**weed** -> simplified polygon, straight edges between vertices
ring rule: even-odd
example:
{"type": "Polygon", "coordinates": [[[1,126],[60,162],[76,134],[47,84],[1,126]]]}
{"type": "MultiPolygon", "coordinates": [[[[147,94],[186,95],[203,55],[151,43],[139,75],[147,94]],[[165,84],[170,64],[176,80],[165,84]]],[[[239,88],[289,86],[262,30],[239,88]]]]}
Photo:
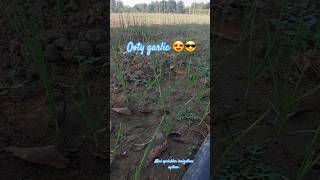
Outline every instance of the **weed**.
{"type": "MultiPolygon", "coordinates": [[[[274,85],[275,98],[274,98],[273,102],[270,102],[273,108],[277,115],[276,116],[276,120],[279,124],[278,125],[278,133],[285,132],[289,115],[295,106],[305,97],[316,91],[320,88],[319,85],[313,88],[300,96],[301,97],[297,96],[297,92],[305,72],[307,70],[308,66],[304,67],[298,79],[294,89],[292,91],[288,84],[287,80],[284,81],[286,82],[281,81],[281,83],[278,82],[274,72],[273,65],[273,63],[271,59],[271,52],[274,47],[275,41],[275,37],[271,39],[271,34],[269,28],[267,28],[267,49],[264,58],[268,65],[268,67],[272,76],[274,85]]],[[[275,61],[279,58],[281,51],[281,47],[279,51],[274,61],[275,61]]],[[[291,67],[293,63],[291,63],[288,72],[290,71],[290,67],[291,67]]],[[[287,77],[284,78],[288,79],[287,77]]],[[[267,27],[269,27],[268,24],[267,27]]]]}
{"type": "Polygon", "coordinates": [[[222,162],[222,167],[219,171],[217,178],[217,180],[230,179],[268,179],[272,180],[281,179],[289,179],[273,171],[271,167],[262,162],[263,147],[256,145],[251,145],[246,147],[242,153],[231,152],[227,154],[225,159],[223,163],[222,162]]]}
{"type": "Polygon", "coordinates": [[[98,147],[97,132],[99,126],[101,121],[103,118],[104,114],[106,111],[108,106],[105,107],[102,112],[99,113],[97,118],[90,118],[88,114],[87,115],[86,110],[81,107],[83,103],[78,103],[73,96],[71,96],[72,100],[77,107],[77,109],[80,115],[82,120],[86,123],[87,127],[90,129],[90,133],[92,133],[93,140],[95,144],[96,147],[98,147]]]}
{"type": "Polygon", "coordinates": [[[268,110],[263,113],[256,121],[240,134],[226,149],[223,153],[219,160],[217,164],[213,169],[213,173],[212,175],[213,177],[217,177],[218,173],[218,171],[223,162],[229,153],[240,140],[252,129],[259,123],[263,120],[270,110],[269,108],[268,110]]]}
{"type": "Polygon", "coordinates": [[[119,13],[118,17],[119,19],[120,33],[121,34],[125,36],[120,36],[120,39],[119,43],[124,43],[129,40],[131,41],[135,41],[146,42],[144,43],[150,42],[150,40],[153,35],[151,32],[150,28],[147,27],[147,21],[145,17],[136,15],[132,13],[130,14],[119,13]]]}
{"type": "Polygon", "coordinates": [[[171,101],[171,98],[172,94],[176,92],[177,90],[174,86],[170,85],[169,86],[165,88],[164,93],[163,95],[165,100],[167,101],[171,101]]]}
{"type": "Polygon", "coordinates": [[[156,84],[158,88],[159,96],[159,98],[163,111],[166,112],[165,104],[161,89],[161,85],[160,83],[163,76],[163,72],[162,72],[163,70],[162,65],[160,61],[155,61],[156,64],[154,69],[155,79],[156,84]]]}
{"type": "Polygon", "coordinates": [[[111,149],[111,154],[114,156],[118,154],[119,148],[121,148],[121,145],[124,141],[126,137],[125,131],[123,127],[121,122],[120,122],[118,130],[116,132],[116,136],[115,134],[116,138],[115,143],[111,149]]]}
{"type": "Polygon", "coordinates": [[[154,88],[155,88],[157,84],[157,79],[160,77],[155,76],[155,78],[147,81],[145,83],[145,87],[142,96],[141,95],[139,101],[138,99],[138,104],[140,103],[142,99],[144,99],[149,92],[154,88]]]}
{"type": "Polygon", "coordinates": [[[199,125],[204,121],[209,114],[210,112],[210,101],[204,109],[203,114],[200,120],[199,125]]]}
{"type": "Polygon", "coordinates": [[[115,146],[116,146],[122,143],[125,138],[125,131],[122,126],[121,122],[120,121],[119,127],[116,133],[116,139],[115,146]]]}
{"type": "Polygon", "coordinates": [[[177,112],[176,117],[176,119],[179,121],[185,120],[186,121],[190,121],[194,122],[200,120],[200,119],[196,114],[192,112],[190,107],[186,106],[184,106],[177,112]]]}
{"type": "Polygon", "coordinates": [[[157,128],[153,134],[152,138],[151,138],[150,142],[147,146],[145,150],[142,158],[139,165],[136,169],[134,175],[134,180],[140,180],[141,170],[141,169],[146,158],[148,153],[149,153],[151,148],[154,144],[153,142],[155,138],[158,133],[159,129],[164,121],[166,115],[164,115],[161,120],[157,128]]]}
{"type": "Polygon", "coordinates": [[[195,100],[198,102],[203,98],[205,97],[207,90],[206,90],[202,88],[201,89],[201,85],[196,91],[195,94],[195,100]]]}
{"type": "Polygon", "coordinates": [[[269,62],[271,71],[273,77],[275,97],[273,101],[269,103],[272,105],[273,109],[276,113],[276,121],[279,123],[278,128],[278,133],[286,132],[287,123],[289,118],[289,115],[293,109],[301,100],[320,89],[320,85],[318,85],[299,96],[297,96],[297,92],[307,67],[306,66],[300,75],[300,76],[292,92],[290,89],[287,82],[283,83],[283,82],[279,83],[274,75],[271,61],[269,62]]]}
{"type": "Polygon", "coordinates": [[[316,146],[316,142],[319,141],[320,135],[320,126],[318,126],[317,131],[316,129],[315,134],[305,154],[305,156],[296,176],[296,180],[301,180],[305,179],[306,174],[320,159],[320,155],[317,155],[316,151],[317,147],[316,146]]]}
{"type": "Polygon", "coordinates": [[[248,74],[247,89],[246,87],[245,97],[247,97],[249,89],[249,85],[252,83],[254,75],[255,75],[255,65],[254,67],[255,62],[253,52],[253,46],[254,48],[253,41],[254,33],[255,27],[254,29],[255,24],[256,14],[257,4],[256,0],[252,0],[250,5],[248,17],[250,19],[249,36],[249,55],[248,74]]]}
{"type": "MultiPolygon", "coordinates": [[[[165,113],[158,127],[154,133],[148,144],[138,165],[135,169],[133,179],[140,179],[143,164],[150,150],[154,143],[154,139],[160,128],[164,135],[171,133],[177,119],[173,116],[166,113],[167,108],[165,103],[172,100],[172,96],[176,89],[176,84],[170,84],[172,79],[175,83],[179,80],[173,78],[173,72],[174,71],[169,71],[169,84],[163,81],[164,76],[167,75],[167,69],[165,69],[169,58],[169,64],[177,68],[181,60],[184,62],[188,61],[187,68],[188,77],[193,79],[193,86],[198,88],[199,83],[202,76],[206,76],[209,77],[209,67],[206,63],[196,68],[198,78],[194,76],[194,66],[191,62],[192,58],[202,54],[192,55],[186,52],[185,52],[171,54],[163,53],[156,53],[144,58],[150,59],[149,65],[151,65],[151,71],[152,77],[149,79],[144,81],[144,85],[138,89],[138,84],[136,81],[133,86],[134,90],[130,91],[130,103],[132,98],[139,106],[144,99],[152,93],[151,98],[153,100],[158,104],[165,113]]],[[[120,21],[119,26],[116,27],[116,33],[112,36],[114,47],[121,47],[129,41],[133,41],[147,43],[159,41],[159,37],[164,37],[165,40],[172,41],[170,38],[176,35],[180,38],[187,32],[186,28],[194,32],[194,27],[189,25],[178,27],[174,26],[174,31],[171,30],[172,26],[149,26],[150,19],[140,18],[138,14],[123,14],[114,14],[111,16],[117,16],[120,21]],[[164,32],[170,32],[168,33],[162,33],[164,32]]],[[[115,63],[114,64],[115,73],[123,89],[124,86],[121,82],[122,71],[125,70],[115,63]]],[[[192,117],[188,120],[194,119],[194,121],[204,120],[207,116],[208,112],[208,107],[201,117],[192,117]]],[[[185,104],[187,105],[191,100],[199,98],[204,95],[204,91],[198,91],[198,97],[193,97],[185,104]]],[[[112,57],[117,55],[116,53],[112,53],[112,57]]],[[[127,54],[124,56],[134,56],[131,54],[127,54]]],[[[143,17],[148,17],[149,15],[144,14],[143,17]]],[[[112,58],[115,60],[120,59],[117,57],[112,58]]],[[[125,86],[129,87],[128,82],[125,86]]],[[[180,76],[174,76],[176,78],[180,76]]]]}
{"type": "Polygon", "coordinates": [[[118,80],[119,80],[122,87],[125,95],[125,99],[128,106],[129,101],[128,103],[129,91],[128,93],[126,78],[125,71],[122,65],[121,64],[120,58],[119,57],[116,52],[114,48],[112,48],[112,54],[113,52],[112,57],[114,57],[115,58],[114,63],[115,63],[113,67],[115,68],[114,71],[115,69],[116,76],[118,80]]]}
{"type": "Polygon", "coordinates": [[[172,131],[174,124],[174,119],[170,116],[166,116],[166,118],[164,120],[163,124],[163,128],[165,136],[169,135],[172,131]]]}
{"type": "Polygon", "coordinates": [[[286,31],[286,40],[290,46],[296,50],[300,50],[304,51],[308,49],[312,46],[317,47],[317,43],[318,39],[317,35],[319,24],[320,11],[313,5],[306,2],[300,3],[295,2],[291,1],[288,1],[279,18],[271,20],[272,24],[279,30],[283,30],[286,31]]]}
{"type": "Polygon", "coordinates": [[[210,77],[210,66],[206,63],[202,61],[200,61],[196,64],[195,68],[198,73],[199,71],[199,74],[203,77],[210,77]]]}
{"type": "Polygon", "coordinates": [[[245,98],[248,94],[249,90],[249,86],[251,86],[251,85],[262,77],[268,69],[268,60],[271,58],[274,47],[275,49],[276,40],[276,36],[271,34],[268,21],[264,16],[262,16],[265,22],[266,30],[266,36],[264,44],[265,52],[264,51],[263,63],[262,63],[259,65],[254,62],[255,61],[250,61],[249,66],[248,80],[245,96],[245,98]]]}
{"type": "MultiPolygon", "coordinates": [[[[187,78],[190,79],[191,69],[193,69],[193,64],[191,60],[191,58],[190,57],[187,63],[186,62],[187,67],[186,65],[187,69],[186,67],[187,73],[187,78]]],[[[190,82],[190,80],[188,81],[188,85],[185,92],[183,92],[187,95],[191,86],[193,85],[193,81],[192,78],[190,82]],[[189,83],[191,82],[191,84],[189,83]]],[[[194,77],[194,73],[192,73],[192,77],[194,80],[195,75],[194,77]]]]}
{"type": "Polygon", "coordinates": [[[207,64],[200,61],[200,62],[196,64],[192,64],[193,66],[192,70],[191,71],[191,78],[188,82],[188,89],[192,87],[196,88],[195,89],[195,99],[196,101],[200,101],[205,95],[206,94],[206,90],[203,86],[201,82],[202,79],[206,79],[209,78],[209,74],[210,72],[209,67],[207,64]]]}
{"type": "MultiPolygon", "coordinates": [[[[53,90],[52,83],[49,78],[48,65],[45,58],[44,51],[42,47],[41,39],[38,25],[36,23],[32,16],[29,20],[25,15],[21,13],[19,7],[15,7],[11,6],[10,8],[9,6],[10,16],[7,17],[11,20],[13,29],[14,29],[23,41],[26,48],[26,52],[28,53],[26,58],[31,62],[35,64],[37,68],[40,77],[41,83],[46,92],[47,97],[49,102],[49,108],[55,122],[55,128],[57,133],[59,133],[58,119],[58,115],[56,107],[56,101],[53,94],[53,90]]],[[[2,1],[0,6],[7,7],[3,3],[2,1]]]]}
{"type": "Polygon", "coordinates": [[[82,58],[78,57],[79,65],[79,71],[80,85],[81,97],[81,101],[79,102],[78,103],[72,95],[71,96],[72,100],[76,106],[78,111],[80,115],[82,120],[86,123],[87,127],[90,129],[90,133],[92,133],[93,140],[95,144],[96,147],[98,147],[98,143],[96,133],[102,119],[106,111],[108,106],[106,105],[102,112],[99,113],[97,118],[90,118],[88,113],[89,105],[87,99],[85,88],[85,83],[83,75],[83,66],[85,66],[81,63],[81,59],[82,58]]]}
{"type": "Polygon", "coordinates": [[[140,94],[139,92],[140,92],[139,86],[138,88],[139,82],[137,81],[135,81],[133,85],[133,87],[130,93],[130,101],[133,101],[139,105],[143,98],[140,94]]]}

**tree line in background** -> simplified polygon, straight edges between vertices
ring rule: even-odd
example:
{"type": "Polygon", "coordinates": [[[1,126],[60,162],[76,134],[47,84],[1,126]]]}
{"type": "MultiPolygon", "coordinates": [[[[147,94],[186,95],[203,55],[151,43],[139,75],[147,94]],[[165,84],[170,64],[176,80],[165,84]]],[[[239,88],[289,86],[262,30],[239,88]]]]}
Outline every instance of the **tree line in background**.
{"type": "Polygon", "coordinates": [[[210,2],[206,3],[200,2],[202,3],[195,3],[197,2],[192,3],[190,7],[186,7],[182,1],[168,0],[169,1],[164,0],[158,1],[152,1],[149,3],[142,3],[136,4],[132,7],[133,6],[125,6],[121,0],[111,0],[111,12],[114,13],[118,13],[123,12],[127,13],[130,12],[151,13],[169,13],[190,14],[209,14],[210,12],[210,2]]]}

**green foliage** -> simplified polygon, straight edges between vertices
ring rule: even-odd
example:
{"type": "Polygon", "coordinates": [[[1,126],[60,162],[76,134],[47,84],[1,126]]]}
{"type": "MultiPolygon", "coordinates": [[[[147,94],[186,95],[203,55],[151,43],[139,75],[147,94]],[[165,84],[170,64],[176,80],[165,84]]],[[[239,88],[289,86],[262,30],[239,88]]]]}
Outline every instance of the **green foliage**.
{"type": "Polygon", "coordinates": [[[203,61],[198,61],[198,62],[195,67],[195,69],[198,73],[199,72],[200,75],[204,77],[210,77],[210,66],[206,63],[203,61]]]}
{"type": "Polygon", "coordinates": [[[319,141],[320,137],[320,126],[318,126],[317,131],[316,129],[315,134],[309,146],[308,147],[303,160],[297,174],[296,179],[297,180],[304,180],[306,175],[314,165],[320,160],[320,156],[318,152],[317,154],[317,150],[319,147],[317,141],[319,141]]]}
{"type": "MultiPolygon", "coordinates": [[[[46,92],[49,104],[49,108],[55,122],[55,126],[57,133],[59,133],[58,118],[58,113],[56,107],[56,100],[53,94],[53,86],[49,76],[48,68],[48,64],[45,58],[45,55],[40,35],[41,26],[40,26],[38,21],[32,16],[28,17],[24,14],[20,6],[14,7],[12,6],[8,8],[8,12],[7,14],[12,26],[13,30],[17,33],[19,38],[21,38],[26,49],[26,56],[25,58],[35,65],[37,69],[40,79],[42,86],[46,92]]],[[[1,7],[6,7],[9,3],[5,1],[6,2],[0,2],[1,7]]]]}
{"type": "Polygon", "coordinates": [[[320,10],[314,5],[306,2],[300,3],[289,1],[286,6],[283,10],[279,18],[270,20],[275,28],[279,30],[286,31],[287,35],[287,39],[290,45],[294,48],[298,50],[306,50],[310,48],[315,45],[319,48],[318,46],[319,38],[319,26],[320,10]]]}
{"type": "Polygon", "coordinates": [[[117,130],[115,135],[116,139],[114,144],[112,145],[110,154],[113,156],[116,156],[119,152],[120,150],[121,152],[121,147],[124,142],[126,138],[126,136],[125,129],[123,127],[121,122],[120,121],[119,128],[117,130]]]}
{"type": "Polygon", "coordinates": [[[298,90],[303,77],[305,72],[307,68],[305,67],[300,75],[298,80],[297,81],[294,89],[292,89],[289,85],[287,80],[284,82],[276,78],[274,72],[271,61],[269,61],[270,69],[273,78],[274,84],[274,88],[275,96],[270,104],[271,104],[273,109],[276,113],[276,120],[278,123],[278,133],[282,133],[287,131],[287,125],[289,117],[289,115],[301,100],[319,90],[320,89],[320,85],[318,85],[309,90],[305,92],[301,95],[297,95],[298,90]]]}
{"type": "Polygon", "coordinates": [[[124,141],[125,137],[125,131],[123,127],[122,126],[121,121],[118,129],[116,133],[116,139],[115,146],[119,145],[120,144],[124,141]]]}
{"type": "Polygon", "coordinates": [[[166,136],[171,133],[174,125],[174,120],[171,116],[167,116],[164,118],[163,127],[163,128],[165,135],[166,136]]]}
{"type": "Polygon", "coordinates": [[[190,107],[186,106],[183,106],[178,112],[176,115],[176,119],[179,121],[183,121],[182,120],[186,121],[190,121],[194,122],[200,120],[200,117],[196,115],[196,114],[192,112],[190,107]]]}
{"type": "Polygon", "coordinates": [[[154,144],[154,142],[156,135],[157,135],[160,128],[166,117],[166,115],[164,115],[161,120],[155,131],[152,136],[152,137],[145,150],[139,165],[140,166],[136,167],[133,179],[136,180],[140,180],[141,178],[141,170],[144,162],[151,149],[151,148],[154,144]]]}
{"type": "Polygon", "coordinates": [[[205,97],[207,90],[204,89],[200,87],[200,88],[196,90],[195,95],[195,99],[196,101],[200,101],[201,99],[205,97]]]}
{"type": "Polygon", "coordinates": [[[216,178],[215,177],[217,176],[222,164],[227,156],[231,151],[247,133],[251,130],[264,119],[267,114],[269,113],[270,109],[268,109],[252,124],[245,130],[239,134],[239,136],[229,145],[228,146],[225,151],[224,151],[217,164],[214,168],[213,166],[213,172],[212,177],[216,178]]]}
{"type": "Polygon", "coordinates": [[[251,0],[253,1],[249,1],[249,3],[247,9],[246,15],[248,19],[246,22],[248,24],[246,24],[244,29],[248,28],[249,29],[245,30],[249,32],[249,53],[248,74],[248,78],[247,85],[245,93],[245,97],[247,97],[249,89],[250,84],[255,80],[257,75],[256,76],[255,69],[256,69],[255,62],[255,57],[253,53],[254,46],[253,42],[255,31],[255,25],[257,9],[257,1],[255,0],[251,0]]]}
{"type": "Polygon", "coordinates": [[[195,145],[190,145],[187,150],[188,150],[188,156],[191,157],[195,154],[196,154],[197,148],[197,146],[195,145]]]}
{"type": "Polygon", "coordinates": [[[167,101],[171,101],[172,97],[170,97],[174,94],[173,93],[177,91],[177,89],[171,85],[167,86],[169,87],[164,88],[163,98],[167,101]]]}
{"type": "Polygon", "coordinates": [[[120,12],[122,12],[124,9],[124,5],[122,1],[112,0],[110,2],[111,7],[110,8],[111,13],[120,12]]]}
{"type": "Polygon", "coordinates": [[[134,14],[129,14],[123,15],[125,14],[120,13],[118,18],[120,22],[120,31],[121,36],[119,37],[120,41],[116,43],[124,44],[128,42],[129,41],[138,42],[142,42],[146,43],[150,41],[150,37],[153,37],[151,30],[148,26],[146,17],[140,16],[138,16],[134,14]]]}
{"type": "Polygon", "coordinates": [[[195,89],[195,98],[198,102],[199,101],[205,96],[206,92],[206,86],[201,82],[203,78],[204,79],[209,79],[210,73],[210,68],[208,64],[202,61],[198,61],[197,63],[188,62],[184,63],[187,64],[188,74],[191,78],[188,82],[188,85],[186,91],[186,95],[187,93],[191,87],[194,87],[195,89]]]}
{"type": "Polygon", "coordinates": [[[79,102],[71,95],[72,100],[76,107],[80,115],[82,120],[84,121],[92,134],[93,140],[95,144],[96,148],[98,145],[98,140],[97,142],[96,132],[103,118],[104,114],[107,110],[108,105],[105,106],[103,110],[99,113],[98,112],[98,117],[94,118],[90,116],[88,112],[89,106],[85,89],[85,82],[83,74],[84,69],[84,65],[91,61],[90,60],[86,60],[82,57],[78,56],[79,67],[79,71],[80,87],[81,99],[79,102]]]}
{"type": "MultiPolygon", "coordinates": [[[[153,13],[189,13],[188,9],[182,1],[168,0],[152,1],[149,3],[138,3],[133,6],[134,7],[126,6],[124,5],[122,1],[115,0],[111,0],[111,12],[113,13],[126,12],[132,12],[153,13]]],[[[191,4],[190,9],[193,14],[200,14],[198,13],[208,14],[208,11],[210,7],[210,3],[202,3],[204,2],[198,3],[195,2],[191,4]]]]}
{"type": "Polygon", "coordinates": [[[313,37],[314,38],[316,42],[315,43],[315,47],[318,49],[320,49],[320,23],[319,23],[317,28],[316,31],[316,32],[313,37]]]}
{"type": "Polygon", "coordinates": [[[115,58],[114,63],[114,69],[116,76],[120,83],[125,95],[126,99],[126,103],[128,104],[128,98],[129,94],[127,86],[126,77],[125,71],[123,66],[120,61],[120,58],[117,54],[114,48],[112,50],[112,57],[114,57],[115,58]]]}
{"type": "Polygon", "coordinates": [[[279,175],[273,171],[270,166],[262,162],[262,157],[264,152],[264,148],[260,146],[256,145],[251,145],[246,148],[242,154],[235,152],[229,152],[226,157],[222,164],[222,168],[218,171],[217,180],[229,180],[246,179],[277,180],[281,179],[279,175]]]}

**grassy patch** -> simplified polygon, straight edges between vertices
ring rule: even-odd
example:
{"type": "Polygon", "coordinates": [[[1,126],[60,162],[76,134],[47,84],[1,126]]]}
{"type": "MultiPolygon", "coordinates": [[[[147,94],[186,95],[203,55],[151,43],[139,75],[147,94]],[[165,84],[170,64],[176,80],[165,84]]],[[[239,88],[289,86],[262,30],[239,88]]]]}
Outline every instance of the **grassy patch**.
{"type": "MultiPolygon", "coordinates": [[[[47,97],[49,102],[49,108],[55,123],[55,128],[57,133],[59,133],[58,117],[58,113],[56,107],[56,100],[53,94],[53,86],[51,81],[49,77],[48,68],[48,64],[45,58],[45,53],[42,44],[40,34],[40,30],[41,32],[40,26],[34,17],[26,17],[26,15],[22,13],[22,11],[19,6],[16,7],[10,6],[8,8],[8,17],[14,30],[22,40],[26,48],[26,54],[27,54],[26,58],[31,62],[36,65],[37,70],[39,75],[42,86],[46,92],[47,97]]],[[[7,2],[1,2],[1,6],[4,7],[8,6],[10,4],[7,2]]]]}

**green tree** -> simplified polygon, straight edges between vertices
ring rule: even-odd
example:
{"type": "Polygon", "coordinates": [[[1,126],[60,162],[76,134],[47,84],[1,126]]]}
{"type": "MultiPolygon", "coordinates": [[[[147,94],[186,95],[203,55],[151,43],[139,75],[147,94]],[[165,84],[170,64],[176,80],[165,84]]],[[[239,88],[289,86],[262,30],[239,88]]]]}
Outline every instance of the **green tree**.
{"type": "Polygon", "coordinates": [[[147,10],[147,6],[149,6],[145,3],[138,3],[140,4],[135,4],[135,6],[134,7],[137,12],[141,12],[145,13],[147,10]]]}
{"type": "Polygon", "coordinates": [[[164,13],[165,13],[166,7],[166,2],[167,1],[163,0],[160,2],[161,12],[164,13]]]}
{"type": "Polygon", "coordinates": [[[179,0],[176,4],[176,12],[179,13],[185,13],[185,9],[186,11],[184,4],[184,2],[180,1],[179,0]]]}
{"type": "Polygon", "coordinates": [[[124,6],[123,2],[121,1],[116,1],[116,11],[119,12],[123,12],[124,6]]]}
{"type": "Polygon", "coordinates": [[[151,13],[156,13],[158,11],[157,7],[156,2],[152,1],[148,6],[148,12],[151,13]]]}
{"type": "Polygon", "coordinates": [[[205,3],[203,7],[203,9],[210,9],[210,3],[205,3]]]}
{"type": "Polygon", "coordinates": [[[110,4],[111,6],[110,5],[111,9],[111,12],[115,12],[116,10],[116,0],[111,0],[110,4]]]}
{"type": "Polygon", "coordinates": [[[119,0],[120,1],[115,0],[111,0],[111,11],[112,13],[123,12],[124,10],[124,6],[123,2],[119,0]]]}
{"type": "Polygon", "coordinates": [[[172,13],[176,12],[176,1],[174,0],[169,0],[167,4],[168,11],[172,13]]]}
{"type": "Polygon", "coordinates": [[[195,13],[201,14],[199,13],[203,11],[200,10],[205,9],[206,9],[206,4],[202,2],[201,3],[197,3],[195,2],[193,3],[192,3],[190,7],[191,9],[192,14],[197,14],[195,13]]]}
{"type": "Polygon", "coordinates": [[[157,1],[155,1],[155,4],[156,8],[155,9],[157,13],[160,13],[161,9],[161,6],[159,2],[157,1]]]}

